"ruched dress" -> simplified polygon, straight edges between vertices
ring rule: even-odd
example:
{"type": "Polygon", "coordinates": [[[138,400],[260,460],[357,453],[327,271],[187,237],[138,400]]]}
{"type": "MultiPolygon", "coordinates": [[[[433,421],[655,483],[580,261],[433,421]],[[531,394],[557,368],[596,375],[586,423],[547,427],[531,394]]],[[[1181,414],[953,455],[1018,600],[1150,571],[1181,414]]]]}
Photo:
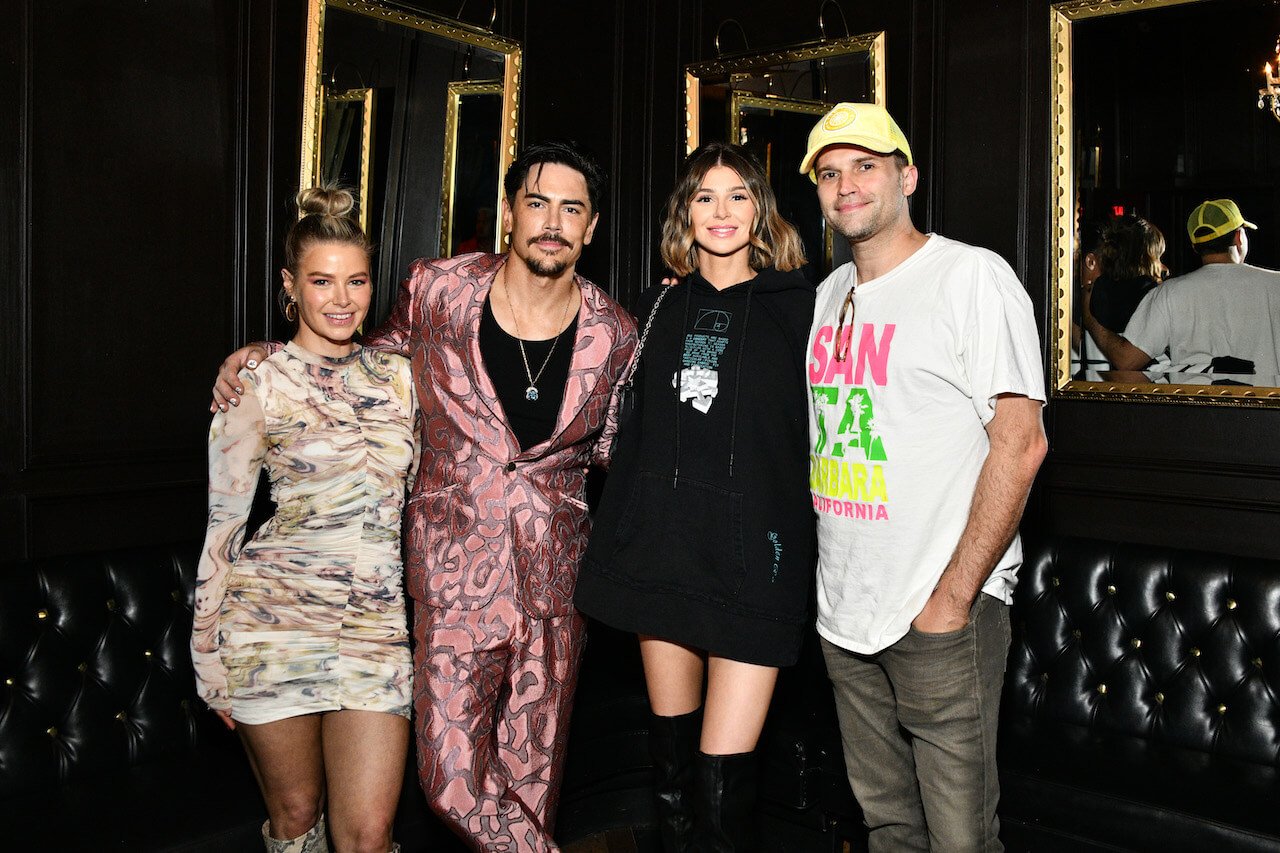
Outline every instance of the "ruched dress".
{"type": "Polygon", "coordinates": [[[410,715],[412,671],[403,594],[400,532],[406,480],[414,464],[414,401],[409,360],[401,356],[360,348],[344,358],[325,358],[290,342],[256,369],[241,371],[244,392],[239,406],[215,415],[209,437],[209,524],[198,570],[192,652],[200,695],[213,709],[228,710],[236,721],[259,724],[305,714],[340,709],[357,709],[410,715]],[[244,544],[247,521],[262,466],[268,471],[276,513],[244,544]]]}

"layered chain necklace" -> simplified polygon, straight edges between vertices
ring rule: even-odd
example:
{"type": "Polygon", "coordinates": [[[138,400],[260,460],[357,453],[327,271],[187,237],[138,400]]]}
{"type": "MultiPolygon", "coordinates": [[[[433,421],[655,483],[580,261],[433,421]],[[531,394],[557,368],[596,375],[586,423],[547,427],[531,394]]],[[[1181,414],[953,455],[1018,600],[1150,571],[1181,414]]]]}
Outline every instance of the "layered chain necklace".
{"type": "MultiPolygon", "coordinates": [[[[517,343],[521,354],[524,368],[529,384],[525,391],[525,399],[531,402],[535,402],[540,398],[537,384],[547,367],[560,337],[563,333],[564,329],[552,339],[552,343],[545,358],[536,374],[532,372],[527,356],[518,321],[517,313],[510,297],[509,289],[505,275],[503,275],[503,290],[515,327],[517,343]]],[[[561,320],[561,327],[565,326],[573,299],[574,291],[570,289],[561,320]]]]}

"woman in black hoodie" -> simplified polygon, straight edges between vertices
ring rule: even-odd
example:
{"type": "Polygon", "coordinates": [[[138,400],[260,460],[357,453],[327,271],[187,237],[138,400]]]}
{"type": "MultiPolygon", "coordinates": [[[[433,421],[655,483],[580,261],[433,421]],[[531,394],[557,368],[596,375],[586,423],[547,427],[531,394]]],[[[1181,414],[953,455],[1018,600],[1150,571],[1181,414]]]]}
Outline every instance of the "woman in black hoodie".
{"type": "Polygon", "coordinates": [[[658,773],[657,796],[664,843],[668,851],[752,850],[750,820],[755,798],[754,753],[779,668],[796,662],[806,618],[816,548],[809,487],[804,350],[814,306],[814,289],[797,270],[805,261],[800,237],[781,216],[762,169],[745,148],[713,142],[689,155],[668,204],[661,249],[665,263],[684,280],[678,285],[653,287],[641,295],[636,312],[644,337],[632,382],[639,400],[621,430],[575,597],[579,608],[607,624],[639,635],[651,708],[651,746],[658,773]]]}

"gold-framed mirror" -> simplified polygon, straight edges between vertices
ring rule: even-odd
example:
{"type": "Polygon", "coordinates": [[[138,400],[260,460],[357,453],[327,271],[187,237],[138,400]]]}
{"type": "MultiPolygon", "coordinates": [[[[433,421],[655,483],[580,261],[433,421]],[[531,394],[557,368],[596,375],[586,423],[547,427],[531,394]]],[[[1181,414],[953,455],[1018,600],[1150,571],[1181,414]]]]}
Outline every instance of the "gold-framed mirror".
{"type": "Polygon", "coordinates": [[[372,88],[358,88],[335,93],[324,86],[322,93],[324,107],[319,120],[319,182],[336,184],[354,188],[358,205],[358,219],[362,228],[368,230],[368,212],[371,174],[372,136],[374,122],[375,92],[372,88]]]}
{"type": "Polygon", "coordinates": [[[811,181],[797,171],[815,119],[841,101],[886,103],[886,33],[882,31],[797,45],[766,52],[732,54],[685,67],[685,124],[686,154],[711,139],[729,141],[746,146],[761,162],[778,199],[780,213],[799,229],[810,263],[804,272],[815,283],[848,258],[845,241],[834,240],[820,212],[811,181]]]}
{"type": "Polygon", "coordinates": [[[501,198],[503,170],[499,170],[496,145],[490,143],[501,124],[503,83],[495,81],[450,82],[447,93],[445,128],[445,157],[442,184],[443,190],[440,246],[442,257],[473,251],[497,251],[497,207],[494,198],[501,198]]]}
{"type": "MultiPolygon", "coordinates": [[[[311,187],[329,175],[325,166],[327,146],[339,144],[324,132],[326,122],[333,122],[326,93],[370,90],[367,112],[369,145],[359,192],[361,222],[377,248],[373,271],[375,284],[370,320],[376,326],[391,308],[397,285],[414,258],[451,256],[464,217],[474,226],[479,206],[500,210],[500,179],[516,155],[522,51],[519,43],[494,33],[392,0],[308,0],[299,184],[311,187]],[[485,104],[470,110],[472,97],[485,104]],[[471,168],[482,168],[482,174],[469,174],[471,168]]],[[[503,236],[498,232],[484,249],[494,250],[503,236]]],[[[351,187],[356,178],[338,175],[351,187]]]]}
{"type": "Polygon", "coordinates": [[[1273,270],[1280,266],[1280,125],[1258,102],[1265,60],[1274,60],[1280,12],[1271,0],[1071,0],[1050,6],[1051,114],[1051,242],[1053,395],[1057,398],[1280,407],[1280,374],[1253,365],[1273,363],[1280,355],[1226,332],[1212,351],[1189,354],[1193,318],[1204,329],[1211,311],[1174,310],[1173,294],[1186,294],[1194,281],[1201,299],[1217,298],[1203,289],[1204,275],[1175,282],[1178,289],[1163,290],[1171,281],[1218,262],[1205,245],[1192,246],[1187,217],[1204,201],[1230,197],[1258,231],[1248,231],[1247,264],[1273,270]],[[1087,291],[1096,310],[1104,284],[1111,330],[1161,352],[1133,351],[1152,360],[1144,370],[1118,370],[1097,338],[1083,328],[1083,299],[1087,291]],[[1141,279],[1094,269],[1136,246],[1168,270],[1169,278],[1160,284],[1161,271],[1141,279]],[[1126,225],[1136,221],[1146,238],[1134,242],[1126,225]]]}

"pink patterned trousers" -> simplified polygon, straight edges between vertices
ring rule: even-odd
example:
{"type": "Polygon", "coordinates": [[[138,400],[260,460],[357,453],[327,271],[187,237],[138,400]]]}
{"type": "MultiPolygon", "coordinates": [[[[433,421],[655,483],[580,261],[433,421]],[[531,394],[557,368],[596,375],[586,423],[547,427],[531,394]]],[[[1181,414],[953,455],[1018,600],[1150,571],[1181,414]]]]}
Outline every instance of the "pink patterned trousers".
{"type": "Polygon", "coordinates": [[[510,593],[502,590],[484,610],[438,609],[415,603],[414,690],[420,782],[435,813],[475,850],[496,853],[541,853],[558,850],[551,836],[559,793],[571,705],[585,633],[585,620],[578,614],[545,619],[529,618],[510,593]]]}

